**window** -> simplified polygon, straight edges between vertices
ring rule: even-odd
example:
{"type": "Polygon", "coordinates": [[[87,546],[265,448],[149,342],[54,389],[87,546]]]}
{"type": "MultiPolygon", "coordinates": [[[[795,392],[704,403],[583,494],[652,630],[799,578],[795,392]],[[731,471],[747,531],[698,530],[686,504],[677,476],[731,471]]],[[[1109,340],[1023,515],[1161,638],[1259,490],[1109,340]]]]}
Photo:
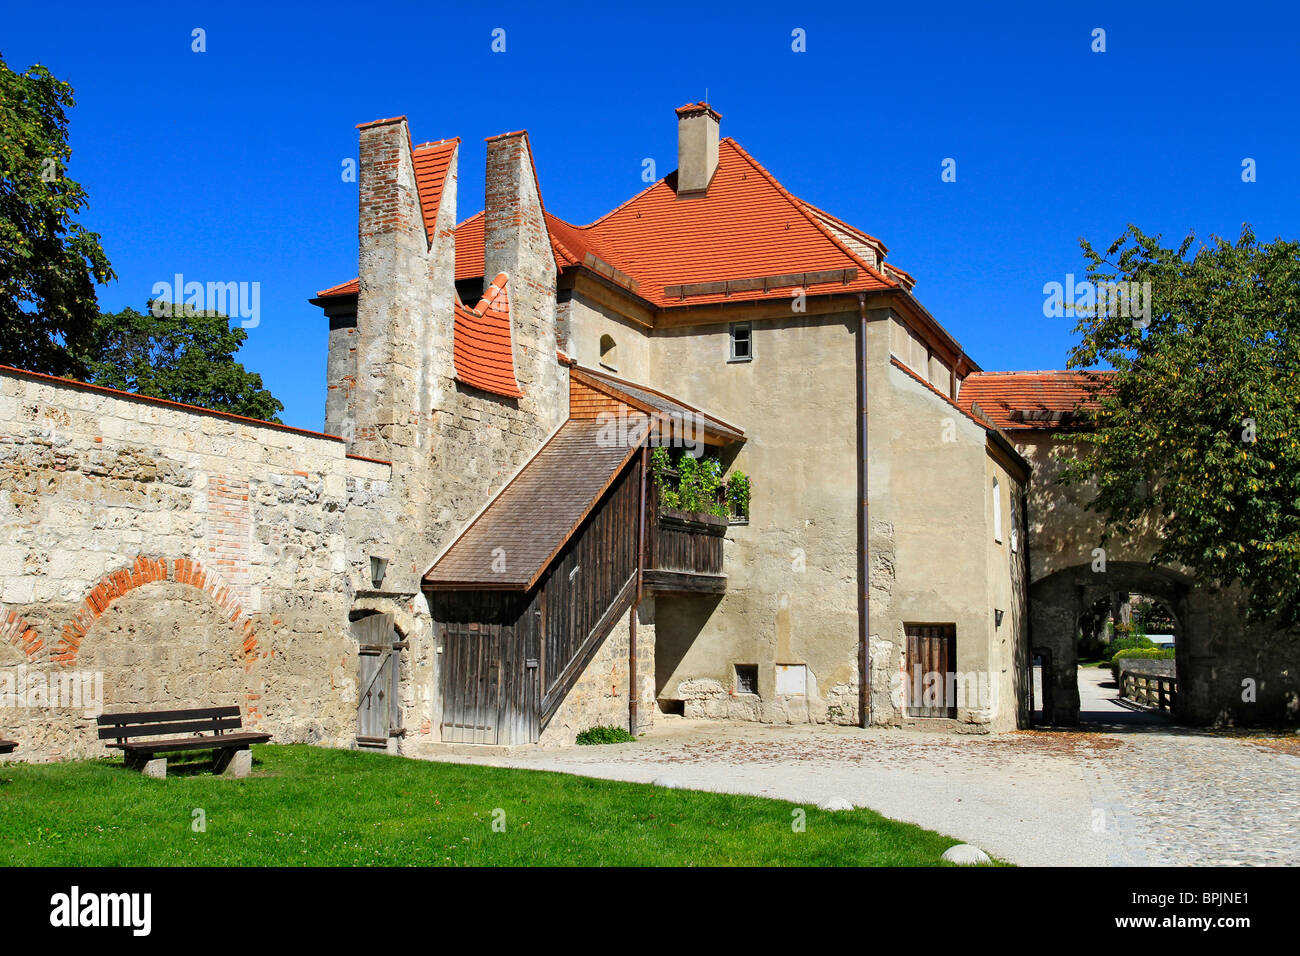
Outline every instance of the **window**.
{"type": "Polygon", "coordinates": [[[758,669],[756,664],[735,664],[735,694],[743,694],[758,695],[758,669]]]}
{"type": "Polygon", "coordinates": [[[606,334],[601,336],[600,341],[600,364],[612,371],[617,371],[617,346],[612,336],[606,334]]]}
{"type": "Polygon", "coordinates": [[[752,336],[751,324],[747,322],[741,323],[732,323],[730,327],[730,361],[734,362],[751,361],[753,357],[752,336]]]}
{"type": "Polygon", "coordinates": [[[1003,542],[1002,531],[1002,513],[1001,506],[1000,487],[998,479],[994,478],[992,484],[993,520],[994,539],[999,544],[1003,542]]]}

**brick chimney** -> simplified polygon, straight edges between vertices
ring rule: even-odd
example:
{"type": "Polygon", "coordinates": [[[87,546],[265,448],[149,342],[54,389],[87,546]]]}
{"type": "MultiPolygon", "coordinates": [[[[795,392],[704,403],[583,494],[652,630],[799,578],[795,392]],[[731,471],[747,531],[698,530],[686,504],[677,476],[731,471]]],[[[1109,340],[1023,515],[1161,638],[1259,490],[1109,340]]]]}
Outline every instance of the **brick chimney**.
{"type": "Polygon", "coordinates": [[[429,242],[416,183],[410,136],[405,116],[360,125],[359,180],[359,293],[355,345],[356,377],[353,432],[350,452],[368,457],[392,461],[400,448],[412,448],[417,442],[413,430],[419,421],[424,389],[421,353],[409,345],[426,341],[429,321],[429,242]]]}
{"type": "Polygon", "coordinates": [[[526,132],[513,132],[487,139],[485,190],[485,287],[502,272],[507,276],[507,293],[510,305],[513,354],[517,380],[524,395],[522,402],[525,411],[549,422],[560,413],[560,379],[556,356],[556,266],[526,132]]]}
{"type": "Polygon", "coordinates": [[[720,115],[705,102],[685,105],[675,111],[678,117],[678,153],[677,192],[679,196],[699,195],[705,193],[717,168],[719,160],[719,141],[720,115]]]}

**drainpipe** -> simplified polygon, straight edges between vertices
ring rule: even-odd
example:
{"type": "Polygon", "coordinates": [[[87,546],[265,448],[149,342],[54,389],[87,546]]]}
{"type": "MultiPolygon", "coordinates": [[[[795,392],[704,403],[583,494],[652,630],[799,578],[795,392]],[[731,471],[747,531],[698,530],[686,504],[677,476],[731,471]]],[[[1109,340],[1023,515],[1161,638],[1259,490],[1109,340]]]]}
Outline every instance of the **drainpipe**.
{"type": "Polygon", "coordinates": [[[858,664],[860,679],[859,705],[860,727],[867,728],[870,723],[870,660],[869,637],[869,601],[870,593],[868,547],[869,524],[868,485],[867,465],[868,457],[867,342],[867,314],[865,293],[859,293],[859,326],[856,351],[858,420],[857,425],[857,486],[859,507],[857,552],[858,572],[858,639],[859,645],[858,664]]]}

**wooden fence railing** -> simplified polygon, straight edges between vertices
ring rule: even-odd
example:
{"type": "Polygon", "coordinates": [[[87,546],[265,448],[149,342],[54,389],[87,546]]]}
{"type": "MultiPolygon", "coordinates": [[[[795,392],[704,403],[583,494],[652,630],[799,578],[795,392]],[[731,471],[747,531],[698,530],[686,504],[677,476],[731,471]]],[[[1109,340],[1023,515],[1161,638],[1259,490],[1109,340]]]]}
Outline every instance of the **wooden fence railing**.
{"type": "Polygon", "coordinates": [[[1154,707],[1163,712],[1173,714],[1177,697],[1177,680],[1173,677],[1143,674],[1130,671],[1122,673],[1122,695],[1144,705],[1154,707]]]}

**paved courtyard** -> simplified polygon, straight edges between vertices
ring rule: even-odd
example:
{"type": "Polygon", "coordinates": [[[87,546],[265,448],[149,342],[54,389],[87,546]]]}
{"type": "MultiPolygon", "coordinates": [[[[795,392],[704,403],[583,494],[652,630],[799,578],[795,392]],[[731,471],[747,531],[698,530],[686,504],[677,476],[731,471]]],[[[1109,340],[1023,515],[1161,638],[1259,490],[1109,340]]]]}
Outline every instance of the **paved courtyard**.
{"type": "Polygon", "coordinates": [[[977,844],[996,856],[1023,865],[1300,865],[1300,740],[1220,735],[1171,727],[1162,718],[1132,712],[1116,701],[1107,670],[1082,670],[1080,680],[1084,717],[1095,722],[1078,731],[1026,731],[997,736],[966,736],[818,726],[776,726],[660,718],[656,730],[634,744],[494,753],[459,747],[440,759],[564,772],[643,783],[667,776],[687,788],[759,795],[805,803],[837,798],[977,844]]]}

